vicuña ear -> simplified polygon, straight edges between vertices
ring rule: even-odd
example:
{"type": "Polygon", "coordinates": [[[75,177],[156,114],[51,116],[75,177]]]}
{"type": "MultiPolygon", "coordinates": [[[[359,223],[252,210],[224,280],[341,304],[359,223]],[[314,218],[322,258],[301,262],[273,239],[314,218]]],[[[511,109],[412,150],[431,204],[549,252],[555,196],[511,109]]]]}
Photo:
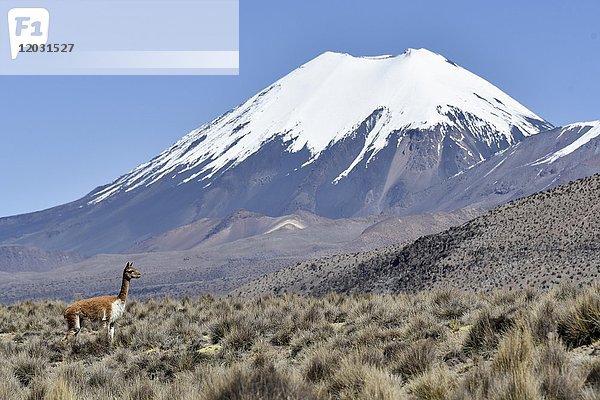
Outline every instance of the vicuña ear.
{"type": "Polygon", "coordinates": [[[130,262],[128,262],[126,266],[126,268],[131,266],[133,264],[130,262]]]}

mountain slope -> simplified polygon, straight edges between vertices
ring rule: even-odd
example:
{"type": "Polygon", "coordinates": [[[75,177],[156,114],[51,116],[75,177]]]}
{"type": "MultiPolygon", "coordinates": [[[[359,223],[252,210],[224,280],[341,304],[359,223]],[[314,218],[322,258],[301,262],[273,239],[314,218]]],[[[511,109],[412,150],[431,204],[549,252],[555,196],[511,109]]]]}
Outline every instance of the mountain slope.
{"type": "Polygon", "coordinates": [[[81,261],[81,257],[73,254],[57,251],[47,251],[38,248],[16,245],[0,245],[0,272],[8,272],[12,273],[21,272],[41,272],[51,270],[60,266],[71,264],[81,261]]]}
{"type": "MultiPolygon", "coordinates": [[[[267,273],[278,270],[299,261],[320,256],[347,252],[353,249],[372,249],[387,243],[400,241],[409,242],[426,233],[438,232],[467,221],[479,213],[475,209],[451,213],[442,213],[404,218],[377,216],[330,220],[301,213],[274,219],[260,215],[255,216],[247,212],[237,212],[212,226],[222,225],[207,240],[196,243],[194,239],[197,226],[186,226],[142,244],[153,246],[153,251],[134,254],[99,254],[77,263],[35,273],[15,271],[9,274],[0,271],[0,303],[29,299],[57,298],[66,299],[106,294],[118,289],[120,284],[119,273],[126,262],[133,260],[143,273],[145,277],[136,282],[136,297],[152,298],[158,295],[171,296],[196,296],[200,293],[224,294],[267,273]],[[304,229],[288,227],[290,220],[307,224],[304,229]],[[254,236],[235,238],[232,232],[256,233],[254,236]],[[190,250],[162,251],[172,249],[171,245],[178,249],[190,246],[190,250]],[[257,225],[261,229],[251,232],[257,225]],[[244,231],[245,227],[253,228],[244,231]]],[[[200,231],[206,232],[201,222],[200,231]]]]}
{"type": "Polygon", "coordinates": [[[394,293],[442,287],[449,287],[465,290],[492,290],[498,288],[516,289],[527,288],[547,289],[562,282],[589,283],[596,281],[600,273],[600,175],[595,175],[514,202],[496,209],[465,224],[434,235],[425,236],[404,247],[394,246],[371,252],[337,256],[301,263],[266,276],[239,289],[236,293],[247,295],[294,292],[322,295],[332,291],[346,293],[394,293]]]}
{"type": "Polygon", "coordinates": [[[189,134],[158,156],[108,185],[98,188],[80,200],[42,212],[0,219],[0,243],[13,243],[77,252],[87,255],[103,252],[121,252],[144,240],[206,217],[223,217],[241,208],[271,216],[281,216],[303,209],[331,218],[379,214],[403,208],[411,195],[431,187],[512,145],[552,126],[494,86],[436,53],[422,49],[408,51],[397,57],[354,57],[345,54],[325,53],[276,82],[237,108],[189,134]]]}
{"type": "Polygon", "coordinates": [[[600,172],[600,121],[591,121],[572,124],[529,137],[506,150],[495,155],[471,168],[452,177],[443,182],[413,196],[405,202],[404,207],[400,212],[417,214],[424,211],[447,211],[467,207],[489,208],[584,177],[600,172]]]}
{"type": "Polygon", "coordinates": [[[279,231],[303,230],[316,225],[325,225],[331,222],[327,219],[307,212],[300,212],[295,214],[278,217],[270,217],[244,210],[239,210],[223,219],[211,218],[205,218],[169,231],[136,244],[130,251],[135,253],[153,251],[169,251],[197,249],[201,247],[208,248],[254,236],[263,235],[279,231]]]}
{"type": "Polygon", "coordinates": [[[440,56],[424,49],[410,50],[398,57],[353,57],[347,54],[325,53],[270,86],[231,112],[189,134],[149,163],[144,164],[107,187],[92,193],[90,202],[98,203],[119,193],[131,191],[139,187],[150,186],[169,175],[178,185],[196,181],[208,186],[218,174],[239,164],[258,151],[267,141],[280,140],[287,152],[296,153],[306,148],[311,156],[301,165],[305,167],[318,159],[327,148],[356,133],[361,124],[366,123],[362,147],[357,155],[335,179],[340,181],[363,161],[371,159],[388,144],[391,135],[397,131],[428,130],[441,127],[442,135],[457,145],[468,147],[466,164],[483,159],[489,151],[497,151],[550,125],[491,84],[440,56]],[[466,130],[472,137],[467,139],[457,134],[466,130]]]}

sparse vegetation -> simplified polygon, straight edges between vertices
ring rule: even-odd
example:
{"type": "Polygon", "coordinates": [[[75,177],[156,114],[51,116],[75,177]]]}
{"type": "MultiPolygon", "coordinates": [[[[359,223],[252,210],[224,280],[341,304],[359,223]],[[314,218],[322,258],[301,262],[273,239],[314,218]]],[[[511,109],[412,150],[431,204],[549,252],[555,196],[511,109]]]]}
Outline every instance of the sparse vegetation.
{"type": "Polygon", "coordinates": [[[320,298],[291,295],[248,299],[211,297],[153,300],[130,303],[112,347],[106,345],[104,337],[91,330],[102,328],[88,323],[72,343],[62,343],[64,303],[56,301],[26,302],[0,307],[0,399],[293,399],[572,399],[591,399],[600,396],[600,358],[597,354],[599,286],[581,288],[562,286],[546,293],[527,291],[480,293],[461,292],[448,289],[390,296],[374,295],[330,295],[320,298]]]}
{"type": "Polygon", "coordinates": [[[600,174],[596,174],[498,207],[462,225],[448,229],[440,233],[424,236],[405,246],[399,244],[361,253],[338,255],[302,262],[274,272],[240,287],[233,293],[250,296],[267,293],[278,294],[294,293],[320,296],[332,291],[343,294],[366,293],[396,294],[406,292],[446,288],[475,291],[516,290],[548,290],[565,283],[588,285],[598,280],[600,272],[600,213],[597,209],[600,196],[600,174]]]}

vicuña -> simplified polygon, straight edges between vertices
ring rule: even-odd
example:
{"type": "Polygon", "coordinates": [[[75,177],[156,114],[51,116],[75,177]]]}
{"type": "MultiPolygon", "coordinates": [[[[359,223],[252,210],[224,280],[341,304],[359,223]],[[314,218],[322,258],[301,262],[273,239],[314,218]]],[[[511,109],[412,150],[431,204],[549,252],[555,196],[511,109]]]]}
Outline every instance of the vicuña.
{"type": "Polygon", "coordinates": [[[123,315],[125,308],[131,278],[136,279],[141,277],[141,273],[135,268],[131,262],[128,262],[123,272],[123,277],[120,293],[116,296],[102,296],[79,300],[73,303],[66,308],[63,313],[68,325],[68,329],[64,341],[70,337],[78,334],[81,328],[81,319],[86,318],[92,321],[103,321],[106,333],[112,343],[114,336],[114,329],[115,321],[123,315]]]}

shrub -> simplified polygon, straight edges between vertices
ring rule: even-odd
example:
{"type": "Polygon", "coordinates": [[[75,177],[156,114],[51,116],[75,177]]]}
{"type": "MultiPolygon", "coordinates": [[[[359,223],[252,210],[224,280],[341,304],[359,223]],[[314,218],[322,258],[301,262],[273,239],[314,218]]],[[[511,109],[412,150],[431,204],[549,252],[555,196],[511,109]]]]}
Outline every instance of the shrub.
{"type": "Polygon", "coordinates": [[[35,378],[41,376],[44,370],[45,363],[42,359],[31,357],[24,353],[21,353],[12,360],[13,370],[14,375],[23,386],[29,386],[35,378]]]}
{"type": "Polygon", "coordinates": [[[487,368],[481,363],[476,363],[469,371],[465,373],[463,378],[456,389],[449,398],[453,400],[476,399],[487,399],[491,384],[492,377],[491,377],[489,368],[487,368]]]}
{"type": "Polygon", "coordinates": [[[207,400],[220,400],[225,399],[248,400],[258,399],[289,400],[317,399],[316,394],[298,379],[283,373],[275,368],[273,363],[262,367],[254,367],[246,365],[237,365],[226,370],[213,370],[206,383],[199,398],[207,400]]]}
{"type": "Polygon", "coordinates": [[[462,293],[457,290],[449,289],[440,289],[432,294],[432,298],[433,314],[439,318],[446,320],[458,319],[466,313],[472,305],[469,302],[471,295],[466,293],[462,293]]]}
{"type": "Polygon", "coordinates": [[[220,342],[224,337],[231,329],[234,323],[230,315],[225,315],[218,318],[210,324],[209,328],[209,332],[210,338],[212,344],[216,344],[220,342]]]}
{"type": "Polygon", "coordinates": [[[548,342],[541,345],[539,351],[536,362],[536,374],[540,380],[540,389],[544,398],[551,400],[574,400],[580,398],[582,384],[581,380],[569,366],[569,360],[565,346],[560,341],[555,334],[549,336],[548,342]]]}
{"type": "Polygon", "coordinates": [[[539,389],[539,385],[535,376],[528,370],[520,368],[520,369],[509,371],[505,374],[493,377],[490,384],[489,397],[490,400],[538,400],[542,398],[539,389]]]}
{"type": "Polygon", "coordinates": [[[596,360],[592,362],[586,374],[584,384],[594,389],[600,391],[600,360],[596,360]]]}
{"type": "Polygon", "coordinates": [[[575,347],[586,344],[591,344],[593,340],[600,338],[600,296],[595,292],[589,291],[577,297],[571,303],[567,310],[558,320],[557,329],[559,335],[568,346],[575,347]]]}
{"type": "Polygon", "coordinates": [[[339,353],[323,348],[319,348],[308,355],[302,369],[303,369],[303,378],[309,382],[319,382],[329,378],[335,371],[339,365],[340,361],[339,353]]]}
{"type": "Polygon", "coordinates": [[[154,387],[153,386],[152,381],[144,380],[138,380],[140,381],[135,381],[131,387],[129,387],[127,391],[123,397],[128,400],[153,400],[157,398],[157,395],[154,387]]]}
{"type": "Polygon", "coordinates": [[[528,370],[533,362],[534,346],[533,339],[528,327],[522,326],[518,326],[509,331],[502,339],[499,344],[498,349],[493,361],[493,366],[498,370],[505,373],[510,373],[519,369],[528,370]]]}
{"type": "Polygon", "coordinates": [[[426,371],[422,374],[417,376],[409,382],[408,389],[417,399],[430,400],[447,400],[456,386],[456,380],[450,373],[446,366],[437,366],[426,371]]]}
{"type": "Polygon", "coordinates": [[[76,400],[77,397],[67,382],[60,378],[58,378],[51,382],[48,386],[46,394],[44,397],[44,400],[76,400]]]}
{"type": "Polygon", "coordinates": [[[393,372],[397,373],[406,378],[423,373],[429,369],[434,364],[436,360],[434,341],[430,339],[425,339],[410,344],[399,353],[395,362],[392,363],[392,368],[393,372]]]}
{"type": "Polygon", "coordinates": [[[544,341],[548,339],[549,335],[557,330],[556,311],[556,302],[550,299],[545,299],[536,305],[529,317],[529,322],[533,336],[538,341],[544,341]]]}
{"type": "Polygon", "coordinates": [[[243,324],[234,325],[223,337],[223,345],[225,349],[237,351],[245,351],[249,350],[252,346],[254,342],[256,336],[256,332],[247,324],[243,324]]]}
{"type": "Polygon", "coordinates": [[[443,325],[438,322],[430,315],[414,315],[407,325],[404,334],[404,338],[410,340],[428,339],[429,338],[437,340],[443,340],[446,335],[446,331],[443,325]]]}
{"type": "Polygon", "coordinates": [[[496,312],[495,315],[488,309],[484,309],[477,318],[470,329],[464,344],[465,349],[467,353],[480,354],[489,354],[495,349],[498,343],[500,335],[510,328],[513,323],[513,317],[506,312],[496,312]]]}
{"type": "Polygon", "coordinates": [[[400,382],[381,369],[356,363],[353,357],[343,359],[336,372],[327,382],[327,390],[330,397],[342,399],[361,399],[368,400],[373,399],[390,400],[399,398],[400,382]]]}
{"type": "Polygon", "coordinates": [[[12,369],[7,365],[0,365],[0,399],[20,398],[20,396],[25,390],[17,379],[12,372],[12,369]]]}

